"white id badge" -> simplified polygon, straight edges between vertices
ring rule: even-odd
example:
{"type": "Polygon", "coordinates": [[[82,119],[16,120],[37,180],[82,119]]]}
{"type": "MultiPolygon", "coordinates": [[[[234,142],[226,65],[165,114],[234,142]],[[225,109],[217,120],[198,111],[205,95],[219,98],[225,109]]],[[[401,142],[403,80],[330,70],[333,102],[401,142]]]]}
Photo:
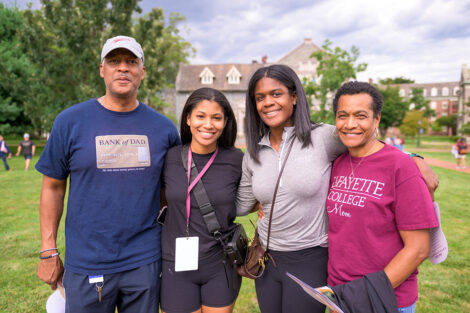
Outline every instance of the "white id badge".
{"type": "Polygon", "coordinates": [[[175,272],[197,270],[198,268],[198,253],[199,237],[180,237],[176,238],[175,261],[175,272]]]}
{"type": "Polygon", "coordinates": [[[104,280],[103,275],[90,275],[89,278],[89,283],[92,284],[96,283],[100,283],[104,282],[104,280]]]}

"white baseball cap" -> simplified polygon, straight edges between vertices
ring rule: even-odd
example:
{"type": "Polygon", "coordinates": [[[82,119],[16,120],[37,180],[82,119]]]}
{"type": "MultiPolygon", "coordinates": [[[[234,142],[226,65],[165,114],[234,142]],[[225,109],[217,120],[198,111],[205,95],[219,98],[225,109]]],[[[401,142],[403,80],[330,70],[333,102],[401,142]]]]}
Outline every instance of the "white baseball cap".
{"type": "Polygon", "coordinates": [[[103,62],[104,58],[113,50],[120,48],[126,49],[132,52],[137,57],[142,59],[142,62],[144,62],[144,53],[141,46],[134,38],[126,36],[117,36],[107,40],[102,49],[101,56],[101,62],[103,62]]]}

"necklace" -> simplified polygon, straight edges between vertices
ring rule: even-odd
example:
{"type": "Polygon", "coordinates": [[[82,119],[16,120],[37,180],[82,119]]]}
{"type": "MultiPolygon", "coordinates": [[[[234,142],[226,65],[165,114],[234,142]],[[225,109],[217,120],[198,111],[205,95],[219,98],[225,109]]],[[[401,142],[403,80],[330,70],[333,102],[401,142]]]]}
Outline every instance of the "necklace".
{"type": "Polygon", "coordinates": [[[350,162],[351,172],[349,176],[350,177],[352,178],[356,176],[355,175],[354,173],[360,165],[365,158],[365,157],[369,155],[369,154],[373,149],[375,146],[375,141],[374,144],[372,146],[366,153],[363,157],[361,157],[358,163],[354,168],[352,162],[351,154],[349,152],[349,160],[350,162]]]}

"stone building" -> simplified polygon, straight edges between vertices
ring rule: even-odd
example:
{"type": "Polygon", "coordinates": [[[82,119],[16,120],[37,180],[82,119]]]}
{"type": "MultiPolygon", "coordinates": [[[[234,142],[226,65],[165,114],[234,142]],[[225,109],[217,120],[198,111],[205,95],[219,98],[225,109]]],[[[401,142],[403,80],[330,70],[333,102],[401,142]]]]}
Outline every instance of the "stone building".
{"type": "MultiPolygon", "coordinates": [[[[457,120],[457,129],[461,128],[465,124],[470,122],[470,106],[466,105],[470,102],[470,70],[465,63],[462,67],[460,80],[459,85],[460,90],[458,100],[458,112],[459,112],[457,120]]],[[[470,138],[467,138],[468,141],[470,138]]]]}
{"type": "MultiPolygon", "coordinates": [[[[236,118],[238,127],[237,142],[238,147],[245,144],[243,129],[243,123],[245,112],[245,100],[248,83],[253,73],[258,69],[273,63],[266,63],[266,57],[263,57],[263,62],[259,63],[256,61],[246,64],[211,64],[199,65],[181,64],[177,76],[175,86],[176,90],[175,105],[175,113],[178,119],[179,119],[185,103],[191,92],[199,88],[205,87],[209,87],[217,89],[224,93],[231,104],[236,118]]],[[[311,39],[305,39],[304,42],[274,63],[281,64],[285,64],[294,69],[301,79],[305,78],[317,80],[316,70],[317,60],[310,58],[311,54],[320,49],[311,39]]]]}

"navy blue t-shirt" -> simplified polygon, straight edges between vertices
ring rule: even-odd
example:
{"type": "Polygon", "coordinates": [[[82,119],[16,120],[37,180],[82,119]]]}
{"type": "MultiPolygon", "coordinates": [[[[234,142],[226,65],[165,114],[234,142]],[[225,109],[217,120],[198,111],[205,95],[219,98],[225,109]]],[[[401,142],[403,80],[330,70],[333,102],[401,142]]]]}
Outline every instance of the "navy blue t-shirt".
{"type": "Polygon", "coordinates": [[[95,98],[66,109],[57,116],[49,139],[36,167],[39,172],[52,178],[64,180],[70,175],[70,181],[65,230],[66,240],[65,269],[81,274],[105,274],[121,272],[154,262],[161,257],[160,235],[161,227],[156,221],[160,204],[161,177],[165,156],[169,148],[180,143],[176,128],[170,120],[142,103],[132,112],[118,112],[107,110],[95,98]]]}

